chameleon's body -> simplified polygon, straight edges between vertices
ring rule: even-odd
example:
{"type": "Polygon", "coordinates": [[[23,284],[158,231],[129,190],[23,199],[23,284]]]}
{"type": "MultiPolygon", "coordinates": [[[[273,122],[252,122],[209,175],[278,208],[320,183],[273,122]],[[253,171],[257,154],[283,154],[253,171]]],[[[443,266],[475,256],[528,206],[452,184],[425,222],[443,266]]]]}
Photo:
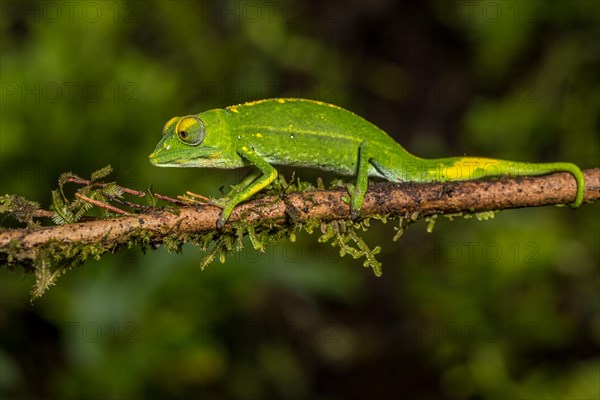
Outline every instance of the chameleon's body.
{"type": "Polygon", "coordinates": [[[340,174],[357,177],[356,185],[351,185],[350,191],[352,212],[355,217],[361,206],[367,188],[368,176],[382,178],[392,182],[438,182],[468,180],[497,176],[525,176],[542,175],[558,171],[570,172],[577,179],[578,191],[573,206],[579,206],[583,199],[583,176],[579,167],[570,163],[526,163],[485,158],[457,157],[434,159],[422,159],[410,154],[393,139],[374,125],[353,113],[331,104],[303,99],[267,99],[204,112],[194,116],[175,117],[168,121],[163,130],[163,137],[149,159],[154,165],[169,167],[194,167],[232,169],[250,165],[257,167],[260,173],[251,174],[241,182],[220,203],[224,208],[217,225],[222,226],[235,206],[262,189],[277,178],[277,172],[271,165],[280,165],[319,168],[340,174]]]}

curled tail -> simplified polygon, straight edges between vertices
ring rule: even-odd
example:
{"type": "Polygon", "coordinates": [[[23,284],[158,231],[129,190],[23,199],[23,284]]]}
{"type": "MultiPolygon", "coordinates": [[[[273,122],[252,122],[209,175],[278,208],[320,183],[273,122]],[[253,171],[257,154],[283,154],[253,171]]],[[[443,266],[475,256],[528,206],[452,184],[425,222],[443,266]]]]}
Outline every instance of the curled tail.
{"type": "Polygon", "coordinates": [[[535,163],[519,162],[487,158],[465,157],[454,157],[449,158],[426,160],[426,176],[433,181],[454,181],[471,180],[492,177],[506,176],[510,177],[523,176],[536,176],[549,174],[555,172],[567,172],[572,174],[575,178],[577,182],[577,193],[574,202],[570,204],[573,207],[578,207],[582,204],[584,196],[584,179],[583,174],[580,168],[574,164],[565,162],[545,163],[535,163]]]}

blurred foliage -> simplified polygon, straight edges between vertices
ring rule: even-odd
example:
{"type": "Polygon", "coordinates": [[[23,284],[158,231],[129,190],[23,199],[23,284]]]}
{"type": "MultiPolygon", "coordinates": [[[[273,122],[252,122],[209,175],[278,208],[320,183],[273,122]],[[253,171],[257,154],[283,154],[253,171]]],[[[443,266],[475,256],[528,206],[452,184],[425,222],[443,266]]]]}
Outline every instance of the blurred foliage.
{"type": "MultiPolygon", "coordinates": [[[[600,356],[599,255],[600,221],[597,204],[574,211],[559,207],[502,212],[489,222],[440,220],[430,235],[422,222],[411,227],[399,243],[392,243],[393,226],[377,226],[369,231],[370,246],[381,244],[384,276],[379,279],[351,259],[340,259],[329,246],[316,244],[316,236],[300,236],[296,243],[282,242],[263,253],[247,250],[200,273],[198,251],[190,247],[177,257],[160,249],[142,255],[132,249],[70,271],[54,289],[32,306],[27,299],[32,278],[0,270],[0,397],[5,398],[108,399],[141,398],[331,399],[339,398],[451,398],[458,399],[521,398],[588,399],[599,397],[600,356]]],[[[426,157],[466,154],[534,161],[570,160],[585,168],[599,165],[600,65],[600,3],[593,1],[399,2],[391,0],[332,2],[227,1],[91,1],[71,2],[1,1],[0,191],[34,199],[47,209],[59,175],[68,170],[84,176],[111,163],[118,184],[174,195],[189,190],[213,196],[244,174],[239,171],[157,169],[146,161],[169,117],[266,97],[304,97],[333,102],[358,113],[390,133],[411,152],[426,157]]],[[[302,178],[315,180],[318,172],[302,171],[302,178]]]]}

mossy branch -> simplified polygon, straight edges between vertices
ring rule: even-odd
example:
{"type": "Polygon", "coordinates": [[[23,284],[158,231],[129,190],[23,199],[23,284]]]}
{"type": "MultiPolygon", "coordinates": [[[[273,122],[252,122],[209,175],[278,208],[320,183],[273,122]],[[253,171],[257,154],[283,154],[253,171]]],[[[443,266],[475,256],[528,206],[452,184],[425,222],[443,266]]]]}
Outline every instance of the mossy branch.
{"type": "MultiPolygon", "coordinates": [[[[496,210],[572,203],[576,193],[576,182],[572,175],[564,172],[543,176],[425,184],[404,183],[396,184],[384,182],[371,184],[365,198],[358,222],[349,221],[350,213],[345,189],[315,190],[266,196],[237,206],[223,230],[216,230],[216,222],[221,210],[214,205],[185,206],[166,210],[149,207],[130,215],[55,226],[0,230],[0,266],[23,266],[27,272],[35,272],[38,277],[37,295],[41,294],[60,274],[91,256],[98,258],[101,254],[137,244],[143,248],[164,245],[170,250],[179,251],[184,243],[192,242],[207,250],[214,243],[203,265],[219,254],[222,260],[226,253],[240,249],[242,236],[249,234],[256,249],[261,250],[265,243],[286,236],[294,239],[296,230],[303,229],[309,231],[319,227],[323,234],[321,241],[333,240],[333,244],[339,246],[340,253],[366,257],[365,265],[380,273],[380,265],[373,257],[380,249],[369,250],[361,238],[356,235],[354,228],[368,226],[370,218],[387,219],[400,218],[400,231],[410,222],[440,214],[473,214],[496,210]],[[349,247],[347,241],[353,242],[356,247],[349,247]]],[[[585,170],[585,202],[594,202],[600,198],[600,168],[585,170]]],[[[33,217],[48,217],[47,212],[36,210],[33,217]]]]}

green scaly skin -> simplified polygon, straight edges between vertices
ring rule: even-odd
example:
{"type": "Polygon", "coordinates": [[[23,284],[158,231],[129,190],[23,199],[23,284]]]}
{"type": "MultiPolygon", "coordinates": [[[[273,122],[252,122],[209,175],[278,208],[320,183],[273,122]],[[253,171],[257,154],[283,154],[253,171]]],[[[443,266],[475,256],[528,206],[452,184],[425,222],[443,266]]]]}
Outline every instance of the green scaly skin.
{"type": "Polygon", "coordinates": [[[528,163],[476,157],[457,157],[434,159],[423,159],[412,155],[379,128],[355,114],[332,104],[302,99],[277,98],[257,101],[220,109],[214,109],[196,115],[172,118],[164,125],[162,138],[149,158],[153,165],[164,167],[189,167],[233,169],[251,165],[258,169],[236,186],[236,190],[217,202],[223,209],[217,223],[220,228],[226,222],[235,206],[264,188],[276,179],[277,172],[273,165],[280,165],[317,168],[348,176],[356,176],[356,184],[349,186],[350,202],[353,219],[357,217],[367,189],[368,177],[378,177],[393,182],[436,182],[459,181],[501,176],[537,176],[559,171],[570,172],[577,180],[577,194],[571,206],[580,207],[584,196],[584,179],[580,168],[571,163],[528,163]]]}

